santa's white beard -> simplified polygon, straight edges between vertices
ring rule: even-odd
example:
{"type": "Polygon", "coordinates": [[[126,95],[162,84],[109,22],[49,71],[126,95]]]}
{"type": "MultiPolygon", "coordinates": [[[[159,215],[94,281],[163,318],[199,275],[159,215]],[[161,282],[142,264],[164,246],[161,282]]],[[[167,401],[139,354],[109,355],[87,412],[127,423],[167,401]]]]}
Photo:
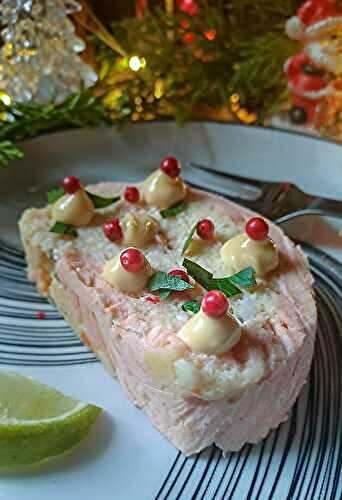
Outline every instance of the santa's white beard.
{"type": "Polygon", "coordinates": [[[336,74],[340,74],[342,71],[342,48],[340,44],[331,42],[327,42],[323,41],[317,41],[309,43],[305,46],[305,53],[319,66],[332,73],[336,74]]]}

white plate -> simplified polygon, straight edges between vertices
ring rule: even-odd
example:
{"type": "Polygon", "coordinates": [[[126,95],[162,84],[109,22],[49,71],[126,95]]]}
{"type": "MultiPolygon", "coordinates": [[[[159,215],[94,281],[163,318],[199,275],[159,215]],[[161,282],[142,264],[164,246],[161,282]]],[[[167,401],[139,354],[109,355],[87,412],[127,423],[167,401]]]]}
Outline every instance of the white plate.
{"type": "MultiPolygon", "coordinates": [[[[129,126],[118,134],[114,129],[66,132],[38,138],[25,143],[26,157],[0,173],[0,364],[3,369],[9,368],[34,377],[78,398],[100,405],[106,410],[89,435],[75,451],[37,469],[0,476],[0,498],[8,500],[56,500],[62,498],[76,500],[129,500],[217,498],[252,499],[285,499],[289,498],[338,499],[342,493],[340,475],[342,464],[342,388],[341,375],[342,343],[341,334],[342,278],[341,265],[325,256],[308,248],[317,281],[317,293],[320,312],[320,327],[314,364],[309,383],[303,391],[288,421],[257,446],[245,446],[241,452],[229,454],[225,459],[216,448],[211,448],[192,458],[185,459],[152,427],[146,417],[126,399],[118,383],[110,378],[92,354],[81,344],[52,306],[41,299],[26,279],[16,224],[18,216],[25,207],[43,203],[46,190],[57,183],[66,174],[79,175],[84,182],[106,179],[139,180],[146,169],[155,167],[163,156],[173,154],[184,161],[193,160],[243,175],[292,182],[312,193],[342,198],[342,148],[338,145],[290,133],[228,125],[196,123],[180,129],[169,122],[129,126]],[[39,310],[46,311],[46,319],[37,321],[34,314],[39,310]]],[[[291,227],[296,234],[342,260],[342,240],[336,227],[313,218],[295,222],[291,227]]]]}

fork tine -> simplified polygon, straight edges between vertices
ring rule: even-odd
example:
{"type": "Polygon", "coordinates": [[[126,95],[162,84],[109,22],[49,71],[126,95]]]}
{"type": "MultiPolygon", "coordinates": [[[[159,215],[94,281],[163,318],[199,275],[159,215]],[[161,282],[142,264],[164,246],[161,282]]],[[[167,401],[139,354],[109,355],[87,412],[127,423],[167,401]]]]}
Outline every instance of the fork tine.
{"type": "Polygon", "coordinates": [[[253,202],[258,200],[262,197],[263,193],[262,189],[255,184],[241,179],[235,176],[217,171],[192,162],[187,165],[183,172],[183,177],[190,182],[201,187],[205,187],[210,190],[217,191],[222,194],[249,202],[253,202]],[[222,182],[222,178],[224,178],[224,182],[222,182]]]}

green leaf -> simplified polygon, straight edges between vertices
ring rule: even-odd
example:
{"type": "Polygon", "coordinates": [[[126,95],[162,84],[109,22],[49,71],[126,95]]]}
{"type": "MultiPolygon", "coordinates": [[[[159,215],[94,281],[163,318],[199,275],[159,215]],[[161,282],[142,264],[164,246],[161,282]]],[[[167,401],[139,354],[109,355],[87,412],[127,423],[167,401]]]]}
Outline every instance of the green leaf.
{"type": "Polygon", "coordinates": [[[161,300],[164,300],[168,298],[171,293],[171,291],[167,290],[160,290],[159,292],[159,296],[161,300]]]}
{"type": "Polygon", "coordinates": [[[62,223],[64,222],[57,221],[50,230],[50,232],[54,233],[67,235],[77,237],[78,233],[76,229],[73,225],[62,223]]]}
{"type": "Polygon", "coordinates": [[[230,297],[241,294],[241,290],[231,281],[230,277],[224,277],[222,278],[213,278],[212,281],[211,289],[216,289],[221,291],[228,297],[230,297]]]}
{"type": "Polygon", "coordinates": [[[217,278],[213,278],[213,274],[202,267],[198,264],[184,257],[183,265],[191,277],[204,288],[209,291],[212,290],[220,290],[228,297],[230,297],[241,294],[241,291],[237,284],[242,287],[248,287],[256,285],[255,276],[255,270],[250,267],[242,270],[238,273],[231,276],[217,278]]]}
{"type": "Polygon", "coordinates": [[[54,203],[64,195],[65,193],[62,187],[58,188],[56,188],[51,190],[47,192],[47,196],[48,204],[52,204],[54,203]]]}
{"type": "Polygon", "coordinates": [[[211,290],[210,285],[212,282],[213,274],[205,269],[195,262],[188,259],[184,257],[183,265],[186,269],[189,275],[193,277],[197,283],[199,283],[204,289],[211,290]]]}
{"type": "Polygon", "coordinates": [[[193,228],[191,230],[188,236],[185,241],[183,246],[181,255],[184,255],[186,251],[190,245],[192,241],[193,236],[196,230],[197,224],[195,224],[193,228]]]}
{"type": "Polygon", "coordinates": [[[92,201],[96,209],[100,208],[104,208],[107,207],[120,200],[120,196],[109,198],[99,196],[86,190],[87,191],[85,191],[92,201]]]}
{"type": "Polygon", "coordinates": [[[161,211],[160,212],[161,217],[165,219],[166,218],[174,217],[186,209],[187,205],[185,202],[181,201],[168,208],[161,211]]]}
{"type": "Polygon", "coordinates": [[[201,307],[199,303],[195,300],[191,300],[191,301],[184,302],[181,306],[184,311],[189,312],[195,313],[199,312],[199,311],[201,307]]]}
{"type": "Polygon", "coordinates": [[[231,276],[230,277],[231,282],[232,281],[239,286],[247,288],[250,287],[255,286],[257,283],[255,278],[256,274],[255,270],[251,267],[248,267],[231,276]]]}
{"type": "Polygon", "coordinates": [[[177,291],[183,291],[187,289],[191,289],[194,287],[185,281],[176,276],[169,275],[169,274],[161,271],[157,271],[150,279],[148,285],[148,289],[151,293],[157,291],[162,292],[163,297],[161,298],[166,298],[166,292],[177,291]]]}

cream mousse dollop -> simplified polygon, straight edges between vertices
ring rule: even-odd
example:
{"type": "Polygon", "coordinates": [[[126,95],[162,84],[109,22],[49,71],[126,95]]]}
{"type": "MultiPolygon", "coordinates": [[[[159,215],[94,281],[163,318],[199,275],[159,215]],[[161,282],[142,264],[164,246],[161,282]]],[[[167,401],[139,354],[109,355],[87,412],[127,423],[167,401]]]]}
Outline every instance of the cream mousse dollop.
{"type": "Polygon", "coordinates": [[[241,334],[241,327],[239,323],[228,311],[228,302],[223,293],[217,290],[213,290],[205,294],[200,311],[190,318],[180,330],[177,335],[193,352],[210,355],[215,355],[222,354],[228,351],[240,340],[241,334]]]}
{"type": "Polygon", "coordinates": [[[53,204],[51,212],[52,219],[56,222],[57,221],[79,227],[86,226],[90,223],[94,215],[94,206],[91,200],[83,188],[81,188],[73,193],[67,193],[60,198],[53,204]]]}
{"type": "Polygon", "coordinates": [[[220,255],[223,262],[228,266],[230,271],[234,272],[238,272],[247,267],[254,267],[257,277],[262,277],[277,268],[279,264],[279,256],[277,248],[274,242],[268,236],[269,228],[267,222],[263,219],[259,217],[253,217],[247,221],[245,228],[245,233],[237,235],[226,242],[222,247],[220,251],[220,255]]]}
{"type": "Polygon", "coordinates": [[[103,268],[102,277],[113,287],[123,292],[130,293],[138,293],[145,289],[150,277],[152,274],[152,270],[150,264],[144,256],[138,249],[132,247],[126,249],[118,255],[106,262],[103,268]]]}
{"type": "Polygon", "coordinates": [[[147,215],[141,215],[129,213],[126,214],[121,223],[121,228],[123,236],[123,244],[138,247],[145,247],[154,240],[155,236],[159,230],[159,225],[157,221],[153,218],[147,215]]]}
{"type": "Polygon", "coordinates": [[[183,180],[179,176],[175,177],[166,174],[160,169],[158,169],[149,176],[143,183],[142,188],[143,198],[148,205],[155,206],[161,209],[165,209],[185,199],[187,192],[187,187],[183,180]]]}
{"type": "Polygon", "coordinates": [[[277,268],[279,263],[279,258],[276,246],[271,239],[266,239],[262,241],[254,241],[245,234],[240,234],[227,241],[222,247],[220,251],[220,255],[222,260],[229,268],[232,272],[238,272],[245,268],[250,266],[254,268],[258,277],[262,277],[271,271],[277,268]]]}

